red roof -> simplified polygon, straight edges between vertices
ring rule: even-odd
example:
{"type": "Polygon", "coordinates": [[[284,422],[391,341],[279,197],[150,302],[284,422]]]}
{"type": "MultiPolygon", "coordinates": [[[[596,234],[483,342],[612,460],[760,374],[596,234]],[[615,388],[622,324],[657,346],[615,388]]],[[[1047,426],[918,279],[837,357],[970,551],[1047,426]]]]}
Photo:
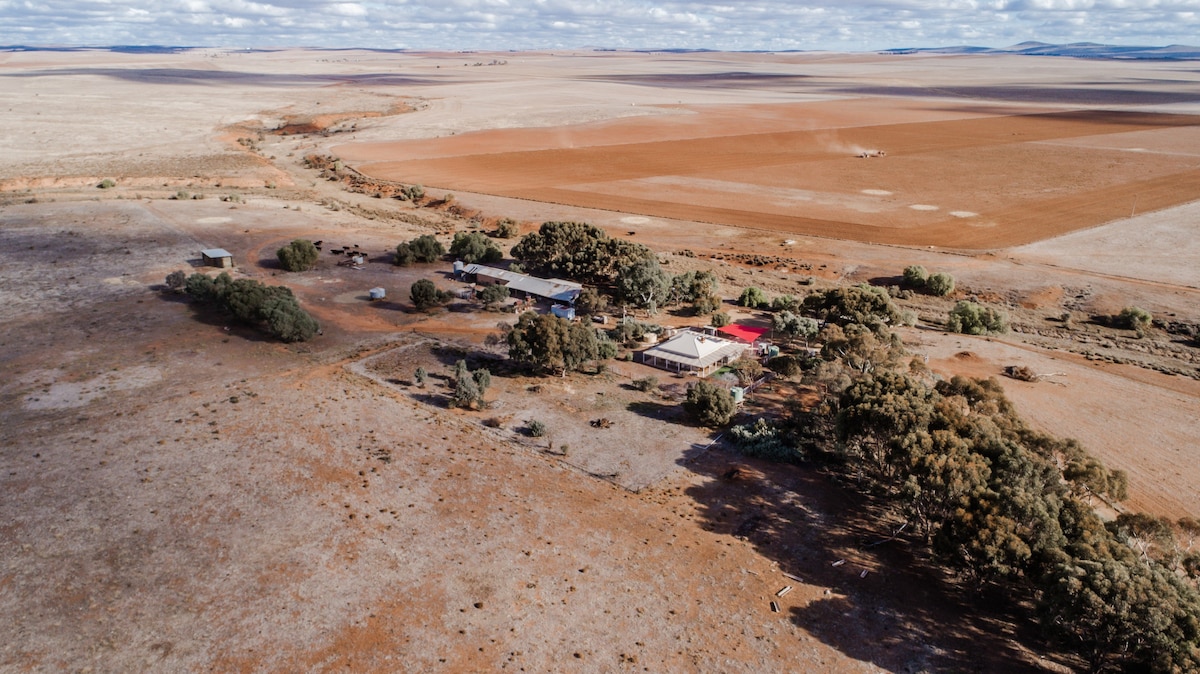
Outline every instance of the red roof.
{"type": "Polygon", "coordinates": [[[718,328],[718,332],[749,343],[752,343],[770,331],[768,328],[755,327],[737,324],[732,324],[724,327],[718,328]]]}

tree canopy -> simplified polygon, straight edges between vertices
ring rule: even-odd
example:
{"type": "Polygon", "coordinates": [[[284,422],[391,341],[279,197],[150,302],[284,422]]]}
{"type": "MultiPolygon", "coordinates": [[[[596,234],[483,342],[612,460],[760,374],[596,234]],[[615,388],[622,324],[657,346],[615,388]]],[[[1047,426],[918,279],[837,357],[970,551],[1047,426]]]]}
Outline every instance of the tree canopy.
{"type": "Polygon", "coordinates": [[[291,290],[283,286],[268,286],[251,279],[234,279],[225,271],[215,278],[199,273],[193,274],[187,278],[185,289],[189,296],[200,302],[215,304],[241,322],[258,327],[269,334],[286,342],[307,341],[319,332],[318,322],[301,308],[291,290]]]}
{"type": "Polygon", "coordinates": [[[454,297],[451,293],[440,290],[430,279],[419,279],[410,286],[410,299],[417,310],[424,311],[448,302],[454,297]]]}
{"type": "Polygon", "coordinates": [[[422,263],[428,263],[438,261],[445,252],[443,245],[432,235],[427,234],[418,236],[409,242],[398,244],[393,262],[399,266],[406,266],[415,262],[422,263]]]}
{"type": "Polygon", "coordinates": [[[1008,318],[1006,313],[1001,310],[964,300],[958,302],[950,312],[946,327],[947,331],[976,335],[1007,332],[1008,326],[1008,318]]]}
{"type": "Polygon", "coordinates": [[[305,271],[313,267],[317,262],[319,254],[315,246],[311,241],[304,239],[296,239],[277,250],[277,256],[283,269],[294,272],[305,271]]]}
{"type": "Polygon", "coordinates": [[[609,237],[605,231],[591,224],[579,222],[544,222],[538,232],[527,234],[513,247],[511,254],[533,272],[551,274],[588,282],[607,282],[614,279],[619,269],[643,259],[655,259],[654,253],[643,245],[609,237]]]}
{"type": "Polygon", "coordinates": [[[617,277],[617,292],[622,301],[635,306],[649,309],[654,314],[659,304],[664,303],[671,288],[671,278],[661,267],[656,258],[643,258],[621,268],[617,277]]]}
{"type": "Polygon", "coordinates": [[[683,407],[698,421],[706,426],[719,427],[728,424],[736,412],[736,405],[730,392],[726,389],[702,379],[689,389],[683,407]]]}
{"type": "Polygon", "coordinates": [[[449,251],[452,256],[468,264],[475,263],[482,263],[486,264],[496,262],[503,259],[503,252],[485,234],[478,232],[459,232],[454,235],[449,251]]]}
{"type": "Polygon", "coordinates": [[[894,325],[901,320],[901,312],[892,301],[886,290],[864,284],[850,286],[838,287],[812,293],[805,298],[802,304],[803,308],[825,322],[841,325],[857,324],[866,326],[874,330],[883,325],[894,325]]]}
{"type": "Polygon", "coordinates": [[[514,360],[528,364],[542,371],[563,373],[580,369],[583,365],[600,357],[599,343],[594,329],[585,323],[573,322],[548,314],[538,314],[529,310],[520,316],[516,325],[509,329],[506,339],[509,346],[509,356],[514,360]]]}

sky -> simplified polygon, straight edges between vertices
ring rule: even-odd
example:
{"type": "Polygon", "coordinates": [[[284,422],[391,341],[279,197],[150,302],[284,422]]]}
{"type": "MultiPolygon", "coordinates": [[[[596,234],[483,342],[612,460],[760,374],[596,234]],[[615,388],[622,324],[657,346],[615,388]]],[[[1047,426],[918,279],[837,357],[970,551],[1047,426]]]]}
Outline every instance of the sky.
{"type": "Polygon", "coordinates": [[[150,45],[234,47],[358,47],[396,49],[489,50],[597,47],[657,49],[786,50],[868,51],[892,48],[969,45],[1001,48],[1029,40],[1056,43],[1084,42],[1157,46],[1200,43],[1200,0],[725,0],[721,1],[569,0],[0,0],[0,44],[93,46],[150,45]]]}

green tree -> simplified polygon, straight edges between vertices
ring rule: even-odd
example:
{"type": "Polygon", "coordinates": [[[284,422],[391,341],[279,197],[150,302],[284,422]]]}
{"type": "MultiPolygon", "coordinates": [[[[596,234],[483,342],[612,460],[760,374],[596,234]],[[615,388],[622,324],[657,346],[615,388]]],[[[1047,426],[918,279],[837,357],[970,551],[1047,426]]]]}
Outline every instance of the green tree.
{"type": "Polygon", "coordinates": [[[496,262],[503,259],[503,252],[485,235],[479,232],[457,232],[454,236],[450,248],[450,255],[468,264],[475,263],[482,263],[487,264],[496,262]]]}
{"type": "Polygon", "coordinates": [[[703,380],[698,382],[689,389],[684,404],[685,410],[695,419],[706,426],[717,427],[727,425],[736,412],[736,405],[730,392],[726,389],[703,380]]]}
{"type": "Polygon", "coordinates": [[[570,322],[549,314],[540,315],[532,311],[521,314],[516,325],[509,330],[507,336],[510,358],[533,366],[544,371],[560,372],[565,376],[566,372],[576,370],[599,357],[599,344],[595,332],[587,324],[570,322]]]}
{"type": "Polygon", "coordinates": [[[730,324],[731,318],[729,314],[724,312],[717,312],[712,314],[710,323],[714,327],[724,327],[730,324]]]}
{"type": "Polygon", "coordinates": [[[955,284],[954,278],[950,274],[942,272],[938,272],[930,275],[926,281],[925,288],[930,294],[937,296],[947,296],[954,292],[955,284]]]}
{"type": "Polygon", "coordinates": [[[585,286],[573,305],[579,315],[590,316],[602,314],[607,309],[608,303],[608,298],[600,293],[597,289],[591,286],[585,286]]]}
{"type": "Polygon", "coordinates": [[[495,234],[498,238],[509,239],[516,237],[519,233],[519,226],[517,222],[510,218],[502,218],[497,224],[495,234]]]}
{"type": "Polygon", "coordinates": [[[784,311],[791,312],[795,312],[799,310],[801,305],[800,300],[793,295],[788,294],[784,294],[773,299],[771,303],[771,310],[777,312],[784,311]]]}
{"type": "Polygon", "coordinates": [[[838,287],[812,293],[805,298],[802,304],[804,309],[821,320],[839,325],[858,324],[877,331],[881,326],[894,325],[901,321],[901,313],[892,301],[886,290],[864,284],[853,286],[838,287]]]}
{"type": "Polygon", "coordinates": [[[964,300],[959,302],[950,312],[946,327],[947,331],[976,335],[1006,332],[1008,319],[1005,312],[973,302],[964,300]]]}
{"type": "Polygon", "coordinates": [[[451,293],[439,290],[431,280],[425,279],[420,279],[413,283],[410,289],[410,299],[417,310],[423,311],[449,302],[452,297],[451,293]]]}
{"type": "Polygon", "coordinates": [[[500,284],[495,284],[486,286],[477,293],[477,297],[482,304],[486,307],[491,307],[506,300],[510,297],[510,291],[508,287],[500,284]]]}
{"type": "Polygon", "coordinates": [[[511,255],[531,270],[591,282],[607,282],[614,279],[618,270],[642,259],[652,259],[656,257],[649,248],[633,242],[609,238],[605,231],[591,224],[578,222],[545,222],[537,232],[525,235],[512,249],[511,255]]]}
{"type": "Polygon", "coordinates": [[[756,287],[752,286],[744,289],[738,300],[738,304],[741,306],[754,309],[767,307],[770,303],[763,291],[756,287]]]}
{"type": "Polygon", "coordinates": [[[1117,326],[1137,331],[1141,335],[1152,324],[1153,318],[1151,313],[1139,307],[1133,306],[1129,306],[1122,309],[1117,316],[1115,322],[1117,326]]]}
{"type": "Polygon", "coordinates": [[[283,269],[294,272],[305,271],[312,268],[317,262],[319,254],[315,246],[311,241],[304,239],[296,239],[277,250],[277,256],[283,269]]]}
{"type": "Polygon", "coordinates": [[[906,285],[914,288],[923,289],[929,276],[928,272],[925,267],[918,265],[909,265],[903,271],[903,278],[906,285]]]}
{"type": "Polygon", "coordinates": [[[304,341],[310,339],[319,332],[319,325],[308,313],[301,308],[291,290],[282,286],[267,286],[251,279],[234,279],[227,273],[223,272],[214,279],[198,273],[189,276],[185,284],[186,292],[195,300],[216,305],[239,321],[262,329],[269,334],[287,342],[304,341]]]}
{"type": "MultiPolygon", "coordinates": [[[[717,277],[710,271],[700,271],[692,270],[675,276],[671,280],[670,298],[668,303],[675,304],[696,303],[700,301],[707,301],[715,297],[719,284],[717,277]]],[[[701,312],[697,312],[704,314],[711,313],[716,308],[701,312]]],[[[719,305],[719,298],[715,304],[719,305]]]]}
{"type": "Polygon", "coordinates": [[[180,270],[176,270],[168,274],[165,279],[165,283],[168,289],[177,292],[184,292],[186,288],[187,276],[185,272],[180,270]]]}
{"type": "Polygon", "coordinates": [[[405,242],[397,245],[393,259],[393,263],[397,266],[408,266],[412,264],[416,261],[416,256],[410,243],[405,242]]]}
{"type": "Polygon", "coordinates": [[[651,314],[655,313],[659,303],[664,301],[671,287],[671,279],[654,258],[644,258],[622,268],[617,277],[617,290],[622,301],[649,310],[651,314]]]}
{"type": "Polygon", "coordinates": [[[785,310],[772,315],[772,327],[775,332],[789,339],[803,339],[806,349],[809,341],[819,333],[819,325],[816,320],[808,317],[798,316],[790,311],[785,310]]]}

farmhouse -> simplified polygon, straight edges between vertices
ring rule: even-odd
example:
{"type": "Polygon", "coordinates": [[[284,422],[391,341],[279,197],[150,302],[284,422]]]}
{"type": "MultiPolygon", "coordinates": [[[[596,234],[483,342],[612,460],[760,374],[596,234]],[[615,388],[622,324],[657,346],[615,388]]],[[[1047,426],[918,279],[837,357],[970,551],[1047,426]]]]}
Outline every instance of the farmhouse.
{"type": "Polygon", "coordinates": [[[215,248],[213,249],[206,249],[201,251],[202,258],[204,266],[210,266],[222,268],[233,268],[232,254],[221,248],[215,248]]]}
{"type": "Polygon", "coordinates": [[[726,339],[715,335],[694,330],[685,330],[642,353],[642,362],[655,367],[678,372],[693,372],[705,377],[720,367],[741,357],[749,347],[746,343],[726,339]]]}
{"type": "Polygon", "coordinates": [[[577,299],[582,290],[582,285],[577,283],[560,279],[544,279],[506,270],[478,264],[468,264],[461,269],[464,276],[474,276],[476,284],[485,285],[505,285],[512,291],[556,301],[571,304],[577,299]]]}

